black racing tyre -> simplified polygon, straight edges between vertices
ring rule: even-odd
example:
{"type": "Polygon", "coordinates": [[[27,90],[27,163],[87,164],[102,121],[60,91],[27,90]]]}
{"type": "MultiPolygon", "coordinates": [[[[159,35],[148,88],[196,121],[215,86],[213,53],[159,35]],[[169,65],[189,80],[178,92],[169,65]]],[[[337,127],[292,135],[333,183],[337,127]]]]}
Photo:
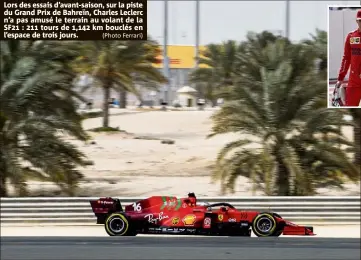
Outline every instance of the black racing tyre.
{"type": "MultiPolygon", "coordinates": [[[[273,234],[272,236],[277,237],[279,237],[283,232],[283,226],[279,227],[277,227],[277,229],[273,234]]],[[[275,217],[282,218],[279,214],[275,213],[273,213],[271,214],[275,217]]]]}
{"type": "Polygon", "coordinates": [[[105,229],[108,235],[111,236],[126,236],[133,235],[133,233],[131,229],[129,221],[123,213],[112,213],[112,214],[108,216],[105,222],[105,229]]]}
{"type": "Polygon", "coordinates": [[[279,214],[275,213],[272,213],[273,216],[280,218],[282,218],[279,214]]]}
{"type": "Polygon", "coordinates": [[[274,232],[271,236],[275,237],[279,237],[283,232],[283,230],[278,230],[274,232]]]}
{"type": "Polygon", "coordinates": [[[262,237],[277,236],[278,231],[277,228],[277,223],[275,217],[270,213],[260,213],[260,214],[256,216],[252,223],[252,229],[255,235],[259,237],[262,237]]]}

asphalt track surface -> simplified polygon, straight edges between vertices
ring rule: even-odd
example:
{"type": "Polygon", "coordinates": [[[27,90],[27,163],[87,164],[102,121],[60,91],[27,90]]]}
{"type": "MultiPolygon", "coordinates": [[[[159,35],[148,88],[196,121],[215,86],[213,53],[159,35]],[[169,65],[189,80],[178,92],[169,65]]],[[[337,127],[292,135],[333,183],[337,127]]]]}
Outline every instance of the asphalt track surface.
{"type": "Polygon", "coordinates": [[[292,237],[266,238],[244,237],[144,237],[1,237],[1,260],[16,260],[24,259],[28,260],[81,259],[149,259],[264,259],[307,259],[318,260],[322,259],[353,260],[360,259],[360,238],[342,238],[292,237]]]}

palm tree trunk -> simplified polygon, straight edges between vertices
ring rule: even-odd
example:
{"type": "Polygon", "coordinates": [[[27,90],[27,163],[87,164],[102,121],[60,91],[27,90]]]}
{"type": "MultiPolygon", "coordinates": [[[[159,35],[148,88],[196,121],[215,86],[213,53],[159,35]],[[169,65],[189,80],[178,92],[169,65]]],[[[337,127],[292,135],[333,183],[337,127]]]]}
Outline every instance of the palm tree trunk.
{"type": "MultiPolygon", "coordinates": [[[[6,169],[4,152],[3,148],[5,144],[4,143],[4,139],[3,132],[0,132],[0,197],[7,197],[6,179],[5,174],[6,176],[6,169]]],[[[4,117],[1,117],[1,113],[0,116],[0,128],[2,131],[6,121],[4,117]]]]}
{"type": "Polygon", "coordinates": [[[0,197],[7,197],[8,195],[7,191],[6,184],[5,172],[2,172],[1,170],[0,175],[0,197]]]}
{"type": "Polygon", "coordinates": [[[6,176],[6,168],[4,159],[3,154],[0,147],[0,197],[7,197],[8,195],[6,185],[6,179],[5,174],[6,176]]]}
{"type": "Polygon", "coordinates": [[[212,106],[212,107],[216,107],[218,105],[217,102],[217,98],[216,100],[215,98],[211,100],[212,106]]]}
{"type": "Polygon", "coordinates": [[[276,158],[277,162],[277,170],[276,189],[275,194],[278,196],[288,196],[290,195],[289,174],[288,170],[284,164],[282,159],[281,156],[278,155],[276,158]]]}
{"type": "Polygon", "coordinates": [[[103,119],[103,127],[105,128],[109,127],[109,103],[110,93],[110,89],[108,84],[106,84],[103,88],[104,93],[103,98],[103,114],[104,112],[103,119]]]}
{"type": "Polygon", "coordinates": [[[124,89],[123,89],[119,91],[119,108],[124,109],[126,108],[127,98],[127,91],[124,89]]]}
{"type": "Polygon", "coordinates": [[[361,164],[361,126],[361,116],[356,117],[358,118],[354,118],[355,125],[353,131],[355,147],[356,149],[354,157],[354,162],[355,164],[360,166],[361,164]]]}

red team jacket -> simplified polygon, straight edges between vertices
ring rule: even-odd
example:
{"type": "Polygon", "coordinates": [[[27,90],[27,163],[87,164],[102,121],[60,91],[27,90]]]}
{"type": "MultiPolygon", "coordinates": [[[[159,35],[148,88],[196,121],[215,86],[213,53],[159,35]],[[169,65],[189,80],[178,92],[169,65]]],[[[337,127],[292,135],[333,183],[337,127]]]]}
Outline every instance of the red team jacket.
{"type": "Polygon", "coordinates": [[[350,67],[349,83],[347,87],[361,87],[361,33],[358,29],[354,31],[349,33],[346,38],[344,50],[344,53],[338,78],[339,81],[343,81],[350,67]]]}

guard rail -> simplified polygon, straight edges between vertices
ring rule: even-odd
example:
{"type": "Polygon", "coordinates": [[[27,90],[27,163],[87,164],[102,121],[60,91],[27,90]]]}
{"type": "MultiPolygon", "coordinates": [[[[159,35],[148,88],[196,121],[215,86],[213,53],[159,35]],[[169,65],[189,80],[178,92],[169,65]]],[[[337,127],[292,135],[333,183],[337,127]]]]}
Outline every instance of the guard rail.
{"type": "MultiPolygon", "coordinates": [[[[345,197],[241,197],[207,197],[197,198],[201,202],[207,202],[211,203],[222,202],[227,202],[232,204],[238,209],[276,212],[286,219],[299,223],[320,224],[360,224],[360,197],[356,196],[349,196],[345,197]]],[[[98,199],[98,197],[31,197],[23,198],[15,197],[13,198],[1,198],[1,224],[5,223],[9,224],[22,223],[50,223],[54,224],[65,223],[71,223],[86,224],[95,223],[96,221],[88,200],[98,199]]],[[[138,197],[128,198],[121,197],[120,200],[123,205],[129,204],[141,199],[143,199],[138,197]]]]}

